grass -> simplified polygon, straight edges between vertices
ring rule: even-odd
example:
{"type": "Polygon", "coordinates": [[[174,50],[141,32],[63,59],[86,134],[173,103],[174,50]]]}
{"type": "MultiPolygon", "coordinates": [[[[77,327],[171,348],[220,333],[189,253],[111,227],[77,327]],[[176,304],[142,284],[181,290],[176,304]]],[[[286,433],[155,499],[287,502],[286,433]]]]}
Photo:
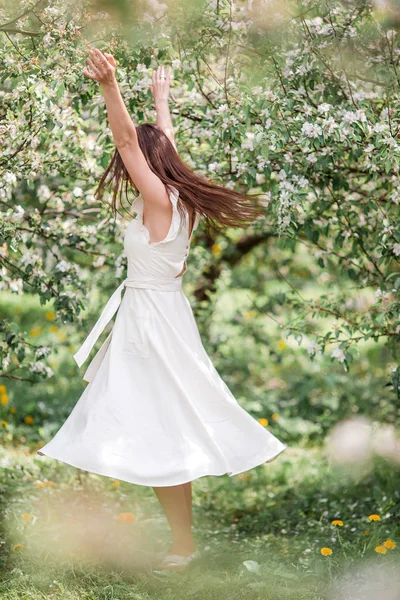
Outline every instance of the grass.
{"type": "Polygon", "coordinates": [[[204,477],[193,482],[195,538],[203,554],[185,573],[159,573],[155,571],[156,553],[170,545],[169,527],[152,489],[116,481],[84,472],[36,454],[36,449],[22,445],[0,449],[2,519],[0,549],[0,596],[2,600],[41,600],[45,598],[68,600],[161,600],[186,598],[200,600],[316,600],[326,598],[355,598],[365,589],[364,600],[373,588],[376,597],[397,586],[396,576],[398,548],[386,550],[386,554],[378,554],[374,549],[386,541],[399,539],[400,507],[400,472],[383,459],[370,465],[367,470],[346,471],[330,465],[322,448],[290,448],[274,462],[233,477],[204,477]],[[331,548],[332,555],[324,557],[320,552],[323,547],[331,548]],[[370,514],[379,514],[380,522],[368,520],[370,514]],[[342,527],[331,525],[334,518],[343,521],[342,527]]]}

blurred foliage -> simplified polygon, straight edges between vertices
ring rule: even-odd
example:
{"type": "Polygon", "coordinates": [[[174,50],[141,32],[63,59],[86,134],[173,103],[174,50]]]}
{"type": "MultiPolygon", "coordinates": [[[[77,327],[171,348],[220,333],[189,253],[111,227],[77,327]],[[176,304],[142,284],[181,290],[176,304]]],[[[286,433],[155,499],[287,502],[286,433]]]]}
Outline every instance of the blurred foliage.
{"type": "Polygon", "coordinates": [[[20,449],[1,451],[0,497],[5,501],[0,536],[4,541],[0,558],[0,596],[6,600],[17,598],[37,600],[50,594],[52,598],[107,600],[112,592],[117,598],[158,599],[195,597],[201,600],[284,600],[358,597],[363,590],[367,599],[398,595],[399,511],[399,471],[385,461],[376,461],[369,475],[350,480],[344,472],[332,470],[321,451],[292,449],[271,464],[233,477],[201,478],[193,482],[195,540],[203,550],[201,558],[185,573],[162,575],[150,571],[150,565],[158,564],[154,554],[169,542],[168,526],[152,490],[83,472],[50,460],[36,457],[34,452],[20,449]],[[326,557],[320,553],[324,547],[332,552],[326,557]],[[375,549],[383,546],[387,553],[381,554],[375,549]]]}
{"type": "Polygon", "coordinates": [[[318,441],[339,419],[359,413],[393,423],[397,420],[400,370],[398,366],[400,257],[398,170],[399,162],[399,46],[396,25],[387,26],[397,7],[388,3],[271,2],[265,12],[263,2],[81,2],[8,3],[0,10],[1,112],[0,205],[1,261],[1,375],[7,398],[1,408],[6,439],[17,442],[26,415],[34,418],[35,441],[43,440],[68,414],[82,385],[71,356],[127,268],[122,243],[127,220],[121,215],[114,222],[109,211],[109,196],[99,203],[92,194],[114,148],[99,87],[82,76],[87,41],[113,53],[118,61],[118,80],[134,121],[155,120],[149,87],[152,69],[159,63],[172,65],[174,79],[170,101],[180,152],[190,167],[210,178],[249,193],[261,192],[266,214],[245,230],[227,230],[217,235],[201,226],[196,232],[184,284],[196,315],[205,345],[237,398],[258,418],[265,418],[287,442],[318,441]]]}

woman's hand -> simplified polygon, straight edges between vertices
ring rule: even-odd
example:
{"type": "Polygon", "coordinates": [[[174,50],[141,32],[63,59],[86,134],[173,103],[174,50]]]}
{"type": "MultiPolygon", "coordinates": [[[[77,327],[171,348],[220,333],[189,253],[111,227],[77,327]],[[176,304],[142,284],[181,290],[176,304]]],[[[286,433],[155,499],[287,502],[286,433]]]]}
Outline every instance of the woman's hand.
{"type": "Polygon", "coordinates": [[[86,60],[88,67],[83,70],[84,75],[98,82],[103,85],[113,85],[116,81],[115,73],[116,63],[115,59],[111,54],[105,53],[103,54],[98,48],[90,48],[89,51],[90,56],[86,60]]]}
{"type": "Polygon", "coordinates": [[[166,74],[164,66],[158,66],[157,70],[152,72],[152,80],[153,84],[150,88],[152,94],[154,99],[155,105],[168,101],[170,86],[170,68],[168,68],[166,74]]]}

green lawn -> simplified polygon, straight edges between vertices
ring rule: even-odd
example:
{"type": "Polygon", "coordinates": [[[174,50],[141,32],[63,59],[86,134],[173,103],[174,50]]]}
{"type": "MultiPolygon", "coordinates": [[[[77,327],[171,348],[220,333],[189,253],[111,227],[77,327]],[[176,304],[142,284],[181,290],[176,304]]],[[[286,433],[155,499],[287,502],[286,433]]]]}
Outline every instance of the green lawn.
{"type": "Polygon", "coordinates": [[[184,573],[158,573],[154,571],[157,560],[156,553],[170,545],[169,528],[152,489],[118,482],[81,471],[36,454],[36,449],[20,446],[0,449],[2,522],[0,535],[1,565],[0,598],[4,600],[41,600],[45,598],[68,600],[182,599],[211,600],[302,600],[353,598],[378,586],[374,599],[394,587],[399,549],[386,549],[386,554],[376,553],[375,548],[390,540],[399,540],[400,510],[400,471],[384,460],[376,462],[366,474],[357,476],[329,466],[322,449],[290,448],[274,462],[234,477],[205,477],[193,482],[195,537],[204,555],[184,573]],[[331,548],[332,556],[321,556],[321,548],[331,548]],[[371,514],[378,514],[381,520],[374,522],[368,519],[371,514]],[[343,526],[332,526],[333,519],[341,519],[343,526]]]}

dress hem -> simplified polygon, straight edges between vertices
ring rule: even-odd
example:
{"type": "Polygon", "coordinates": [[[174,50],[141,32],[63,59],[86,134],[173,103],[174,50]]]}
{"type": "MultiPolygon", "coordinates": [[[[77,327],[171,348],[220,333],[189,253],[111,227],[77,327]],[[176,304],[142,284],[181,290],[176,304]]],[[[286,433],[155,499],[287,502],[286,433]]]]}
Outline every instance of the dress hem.
{"type": "Polygon", "coordinates": [[[262,464],[273,462],[288,447],[284,445],[276,454],[273,454],[271,458],[264,458],[261,460],[255,459],[256,462],[247,467],[246,467],[234,472],[225,470],[218,472],[199,472],[199,474],[193,474],[190,479],[187,479],[183,481],[172,482],[167,484],[151,483],[141,483],[137,481],[120,478],[115,475],[110,475],[98,470],[85,469],[73,463],[58,457],[53,454],[39,450],[37,450],[37,454],[49,457],[69,465],[70,466],[98,475],[129,483],[146,487],[166,487],[185,484],[206,476],[221,476],[227,474],[231,477],[250,470],[262,464]]]}

